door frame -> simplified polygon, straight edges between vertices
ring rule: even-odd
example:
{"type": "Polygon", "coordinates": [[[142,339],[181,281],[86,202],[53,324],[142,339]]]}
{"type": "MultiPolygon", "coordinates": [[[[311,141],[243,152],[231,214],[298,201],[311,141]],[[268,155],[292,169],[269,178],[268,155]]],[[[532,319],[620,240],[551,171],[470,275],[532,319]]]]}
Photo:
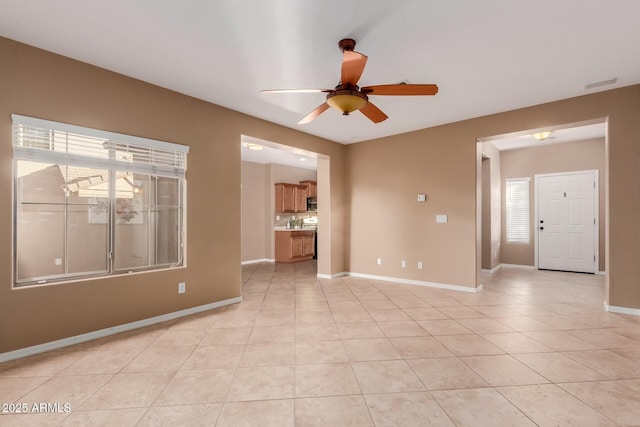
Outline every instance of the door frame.
{"type": "Polygon", "coordinates": [[[600,274],[599,249],[600,230],[599,207],[599,170],[596,169],[592,170],[587,170],[566,172],[539,174],[534,175],[534,221],[533,225],[534,245],[534,268],[539,270],[538,251],[539,227],[539,179],[543,177],[572,175],[590,173],[594,175],[595,190],[594,193],[594,216],[595,220],[594,247],[594,274],[600,274]]]}

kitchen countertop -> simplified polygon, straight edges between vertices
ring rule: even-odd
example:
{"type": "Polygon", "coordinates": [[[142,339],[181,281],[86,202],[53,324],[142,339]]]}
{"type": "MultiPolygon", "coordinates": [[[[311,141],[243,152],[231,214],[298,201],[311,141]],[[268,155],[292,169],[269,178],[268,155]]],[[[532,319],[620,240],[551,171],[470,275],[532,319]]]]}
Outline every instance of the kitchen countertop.
{"type": "Polygon", "coordinates": [[[274,226],[274,231],[294,231],[292,232],[301,231],[316,231],[315,227],[311,228],[311,227],[302,228],[288,229],[286,227],[280,226],[276,226],[275,228],[274,226]]]}

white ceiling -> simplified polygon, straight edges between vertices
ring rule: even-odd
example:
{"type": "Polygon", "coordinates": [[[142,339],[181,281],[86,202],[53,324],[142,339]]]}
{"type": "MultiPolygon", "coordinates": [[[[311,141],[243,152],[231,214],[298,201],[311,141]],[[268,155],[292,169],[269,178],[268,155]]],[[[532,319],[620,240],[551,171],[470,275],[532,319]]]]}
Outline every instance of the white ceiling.
{"type": "Polygon", "coordinates": [[[526,1],[498,0],[456,0],[438,1],[416,0],[334,0],[312,1],[288,0],[134,0],[89,1],[85,0],[1,0],[0,35],[140,79],[273,122],[342,143],[351,143],[605,90],[640,83],[640,57],[637,53],[637,43],[640,38],[640,0],[546,0],[526,1]],[[324,94],[260,94],[262,88],[333,88],[339,81],[341,55],[336,43],[347,36],[357,40],[356,50],[370,57],[359,84],[412,83],[437,83],[441,91],[435,97],[372,97],[372,101],[390,117],[384,122],[375,125],[358,113],[345,117],[331,109],[308,125],[297,125],[298,120],[324,101],[324,94]],[[617,77],[615,84],[587,90],[584,85],[617,77]]]}
{"type": "Polygon", "coordinates": [[[272,142],[259,139],[248,136],[242,135],[241,140],[241,160],[251,162],[265,164],[275,163],[306,169],[316,170],[318,154],[272,142]],[[261,145],[265,149],[258,151],[251,150],[247,148],[247,143],[261,145]]]}
{"type": "Polygon", "coordinates": [[[522,132],[512,135],[507,135],[487,138],[483,138],[483,141],[490,141],[497,149],[501,151],[517,149],[529,147],[563,143],[577,141],[597,139],[605,140],[606,134],[606,123],[601,123],[589,124],[557,129],[542,129],[545,130],[552,130],[551,135],[542,141],[535,139],[532,133],[522,132]]]}

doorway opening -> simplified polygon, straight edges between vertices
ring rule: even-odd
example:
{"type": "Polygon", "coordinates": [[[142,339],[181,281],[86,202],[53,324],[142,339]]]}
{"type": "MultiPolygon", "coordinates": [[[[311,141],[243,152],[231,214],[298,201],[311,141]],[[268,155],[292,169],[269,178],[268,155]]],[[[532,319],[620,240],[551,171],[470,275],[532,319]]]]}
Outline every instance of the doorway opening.
{"type": "Polygon", "coordinates": [[[328,157],[317,153],[245,135],[241,135],[241,261],[243,265],[261,263],[274,263],[276,259],[276,241],[277,233],[284,230],[304,230],[313,235],[313,245],[305,241],[304,248],[313,253],[314,265],[320,261],[322,251],[318,251],[318,243],[322,241],[322,226],[325,214],[316,208],[323,205],[326,193],[323,189],[328,186],[328,167],[323,166],[328,163],[328,157]],[[276,184],[283,183],[295,185],[296,195],[292,201],[293,205],[285,209],[277,207],[276,184]]]}
{"type": "MultiPolygon", "coordinates": [[[[478,234],[478,285],[482,281],[480,273],[491,274],[502,268],[544,269],[585,272],[584,268],[571,267],[579,257],[586,264],[591,262],[593,266],[592,273],[605,275],[605,228],[607,187],[606,138],[607,128],[606,119],[589,121],[481,138],[478,139],[478,226],[481,230],[478,234]],[[564,233],[561,243],[559,234],[554,234],[555,243],[539,239],[539,233],[547,231],[548,219],[540,218],[536,182],[539,186],[545,182],[545,176],[574,176],[579,172],[588,172],[596,175],[596,188],[594,194],[595,212],[581,211],[580,215],[594,215],[588,219],[595,237],[581,236],[572,230],[564,233]],[[527,195],[523,196],[526,208],[526,215],[521,215],[523,205],[514,204],[513,200],[507,201],[508,181],[527,182],[527,195]],[[561,266],[551,266],[542,259],[541,254],[548,259],[550,249],[554,250],[552,258],[557,258],[561,251],[565,260],[573,260],[561,266]],[[594,242],[593,254],[583,246],[585,240],[594,242]],[[525,228],[515,229],[519,221],[525,221],[525,228]],[[532,136],[542,131],[548,130],[549,134],[532,136]],[[592,223],[595,216],[595,229],[592,223]],[[545,225],[538,223],[545,220],[545,225]]],[[[574,223],[583,221],[585,217],[578,217],[578,209],[583,202],[567,194],[566,202],[554,201],[552,209],[560,209],[567,221],[574,223]]],[[[508,194],[510,198],[519,194],[517,185],[510,185],[515,189],[508,194]]],[[[552,185],[571,185],[574,189],[577,184],[575,180],[570,183],[552,185]]],[[[564,189],[561,194],[565,200],[564,189]]]]}

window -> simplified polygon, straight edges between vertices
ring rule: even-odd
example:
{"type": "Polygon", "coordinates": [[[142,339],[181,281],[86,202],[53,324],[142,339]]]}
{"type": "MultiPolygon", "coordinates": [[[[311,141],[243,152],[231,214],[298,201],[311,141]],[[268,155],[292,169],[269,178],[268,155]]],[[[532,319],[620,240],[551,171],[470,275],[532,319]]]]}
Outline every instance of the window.
{"type": "Polygon", "coordinates": [[[85,277],[98,276],[181,266],[184,258],[184,219],[186,155],[189,147],[179,145],[21,116],[13,115],[14,185],[14,283],[19,286],[85,277]]]}
{"type": "Polygon", "coordinates": [[[507,242],[514,243],[529,243],[530,226],[529,222],[529,189],[530,177],[522,178],[506,179],[506,224],[507,242]]]}

